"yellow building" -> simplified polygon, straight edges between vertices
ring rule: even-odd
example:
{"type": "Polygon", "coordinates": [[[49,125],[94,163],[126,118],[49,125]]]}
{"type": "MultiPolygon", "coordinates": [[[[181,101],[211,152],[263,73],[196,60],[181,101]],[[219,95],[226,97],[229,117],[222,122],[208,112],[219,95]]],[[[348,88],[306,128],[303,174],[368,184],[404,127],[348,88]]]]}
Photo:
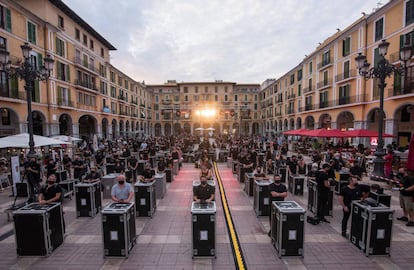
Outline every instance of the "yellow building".
{"type": "MultiPolygon", "coordinates": [[[[305,57],[301,63],[278,79],[266,81],[262,86],[261,102],[263,110],[263,132],[280,134],[284,131],[302,128],[314,129],[319,128],[358,129],[378,130],[379,94],[378,79],[370,79],[366,80],[358,74],[355,58],[361,53],[367,56],[367,60],[372,66],[377,63],[379,58],[378,46],[384,38],[390,43],[386,57],[392,65],[400,66],[399,53],[401,47],[408,42],[409,46],[414,46],[413,23],[414,22],[413,1],[406,1],[394,0],[376,10],[371,14],[367,14],[343,30],[340,30],[320,44],[315,51],[305,57]]],[[[411,60],[406,70],[407,77],[403,83],[400,75],[391,75],[386,81],[387,85],[384,92],[384,132],[394,134],[396,138],[386,139],[386,144],[396,140],[401,146],[407,144],[414,129],[414,118],[412,112],[414,98],[411,60]]]]}
{"type": "Polygon", "coordinates": [[[153,94],[154,108],[154,112],[155,116],[153,122],[155,135],[176,135],[184,133],[189,134],[207,132],[210,130],[217,133],[246,135],[251,134],[259,134],[258,99],[260,88],[260,84],[239,84],[232,82],[219,81],[211,82],[178,82],[171,80],[166,83],[161,85],[147,85],[147,89],[153,94]]]}
{"type": "MultiPolygon", "coordinates": [[[[31,60],[36,69],[42,65],[42,58],[46,55],[51,55],[55,61],[54,69],[48,82],[35,82],[32,98],[33,102],[32,108],[35,134],[50,136],[63,134],[89,138],[96,134],[100,137],[124,136],[132,134],[148,132],[151,127],[150,123],[151,117],[150,95],[143,84],[136,81],[126,75],[109,63],[110,51],[116,48],[60,0],[45,0],[33,1],[27,0],[5,1],[0,1],[1,13],[3,17],[0,32],[0,41],[10,53],[12,69],[18,66],[22,59],[20,45],[27,41],[32,48],[31,60]]],[[[24,89],[24,81],[20,81],[15,77],[8,79],[6,73],[2,71],[0,90],[0,104],[1,112],[0,137],[27,131],[27,120],[26,93],[24,89]]]]}

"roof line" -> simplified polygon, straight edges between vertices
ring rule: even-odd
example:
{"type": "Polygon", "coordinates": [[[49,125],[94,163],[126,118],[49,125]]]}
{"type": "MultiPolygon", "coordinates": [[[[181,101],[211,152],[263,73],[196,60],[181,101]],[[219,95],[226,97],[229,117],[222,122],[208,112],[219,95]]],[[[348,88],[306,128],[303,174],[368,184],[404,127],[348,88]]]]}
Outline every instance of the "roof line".
{"type": "Polygon", "coordinates": [[[101,35],[95,30],[85,21],[71,9],[64,3],[60,0],[49,0],[49,2],[56,6],[59,9],[72,19],[82,27],[99,41],[105,45],[109,50],[116,50],[116,48],[108,41],[101,35]]]}

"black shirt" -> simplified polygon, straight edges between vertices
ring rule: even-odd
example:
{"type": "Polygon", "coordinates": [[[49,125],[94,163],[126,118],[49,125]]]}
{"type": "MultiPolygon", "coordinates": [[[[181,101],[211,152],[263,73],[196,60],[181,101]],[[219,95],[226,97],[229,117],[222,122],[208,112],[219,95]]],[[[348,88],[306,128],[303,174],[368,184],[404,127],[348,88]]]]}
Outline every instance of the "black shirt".
{"type": "Polygon", "coordinates": [[[83,161],[81,160],[74,160],[72,163],[73,167],[74,166],[74,170],[76,171],[80,171],[84,169],[79,167],[75,167],[76,166],[83,166],[83,161]]]}
{"type": "Polygon", "coordinates": [[[137,160],[135,157],[130,157],[128,160],[128,162],[131,167],[135,167],[138,161],[137,160]]]}
{"type": "Polygon", "coordinates": [[[359,191],[358,187],[356,187],[353,189],[349,188],[349,186],[346,186],[341,189],[340,196],[343,196],[344,205],[348,207],[349,209],[351,206],[351,204],[353,200],[357,200],[360,199],[361,195],[360,191],[359,191]]]}
{"type": "Polygon", "coordinates": [[[276,185],[275,183],[271,183],[268,188],[269,190],[269,196],[271,201],[284,201],[284,197],[273,197],[271,194],[271,192],[283,193],[288,191],[287,190],[286,186],[282,184],[276,185]]]}
{"type": "MultiPolygon", "coordinates": [[[[403,186],[405,189],[410,187],[410,186],[414,185],[414,177],[409,176],[405,176],[404,178],[403,176],[402,182],[403,186]]],[[[414,192],[412,191],[407,191],[403,189],[403,190],[400,191],[401,195],[406,196],[413,196],[414,194],[414,192]]]]}
{"type": "Polygon", "coordinates": [[[44,200],[49,200],[55,197],[57,193],[62,193],[62,190],[60,186],[56,184],[53,185],[49,187],[48,185],[47,185],[43,187],[42,188],[40,192],[42,195],[43,193],[44,200]]]}
{"type": "Polygon", "coordinates": [[[215,187],[207,184],[208,185],[203,186],[201,184],[195,187],[194,188],[194,196],[197,196],[198,199],[203,200],[209,199],[211,196],[211,195],[215,193],[215,187]]]}
{"type": "Polygon", "coordinates": [[[150,169],[147,169],[142,172],[142,176],[146,179],[151,179],[155,174],[154,170],[150,169]]]}
{"type": "Polygon", "coordinates": [[[326,187],[324,182],[327,181],[328,181],[328,174],[323,171],[319,171],[319,173],[316,179],[318,192],[320,197],[328,197],[330,189],[330,187],[326,187]]]}

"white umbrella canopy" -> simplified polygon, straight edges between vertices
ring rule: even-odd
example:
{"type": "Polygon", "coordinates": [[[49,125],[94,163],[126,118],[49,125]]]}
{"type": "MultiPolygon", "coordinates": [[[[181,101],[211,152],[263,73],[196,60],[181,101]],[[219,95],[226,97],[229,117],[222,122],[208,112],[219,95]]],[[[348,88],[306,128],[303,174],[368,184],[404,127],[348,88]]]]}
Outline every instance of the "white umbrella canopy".
{"type": "Polygon", "coordinates": [[[206,129],[200,127],[195,129],[197,131],[202,131],[206,129]]]}
{"type": "Polygon", "coordinates": [[[52,136],[51,138],[62,141],[67,142],[71,142],[82,141],[82,139],[70,136],[64,135],[60,135],[56,136],[52,136]]]}
{"type": "Polygon", "coordinates": [[[210,127],[205,130],[209,131],[215,131],[215,128],[210,127]]]}
{"type": "MultiPolygon", "coordinates": [[[[23,133],[19,134],[5,137],[4,138],[0,138],[0,148],[29,148],[29,134],[27,133],[23,133]]],[[[47,137],[37,135],[33,135],[35,145],[33,146],[38,147],[50,145],[54,145],[71,144],[70,142],[66,142],[47,137]]]]}

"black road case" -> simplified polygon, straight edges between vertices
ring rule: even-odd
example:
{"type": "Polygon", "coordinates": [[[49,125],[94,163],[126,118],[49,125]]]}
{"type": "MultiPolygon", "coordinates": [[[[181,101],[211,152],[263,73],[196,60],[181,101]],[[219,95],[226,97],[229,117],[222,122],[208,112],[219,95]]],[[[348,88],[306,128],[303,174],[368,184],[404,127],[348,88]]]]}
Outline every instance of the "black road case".
{"type": "Polygon", "coordinates": [[[276,249],[279,257],[284,256],[303,256],[304,238],[304,230],[305,210],[300,205],[293,201],[272,201],[271,224],[271,237],[272,243],[276,249]]]}
{"type": "Polygon", "coordinates": [[[136,242],[135,213],[135,207],[134,203],[126,203],[122,204],[116,203],[111,203],[102,210],[102,227],[104,250],[104,257],[110,256],[123,257],[128,257],[136,242]]]}
{"type": "Polygon", "coordinates": [[[166,192],[166,174],[164,173],[156,173],[154,177],[155,186],[154,184],[155,190],[155,194],[157,199],[165,198],[164,197],[164,196],[166,192]]]}
{"type": "Polygon", "coordinates": [[[257,216],[269,216],[270,212],[270,200],[269,195],[270,197],[269,190],[269,186],[272,182],[268,180],[255,180],[254,183],[254,209],[257,216]]]}
{"type": "Polygon", "coordinates": [[[54,203],[42,205],[37,203],[32,203],[13,212],[16,246],[17,254],[20,256],[48,256],[58,247],[64,242],[64,236],[63,219],[61,203],[54,203]]]}
{"type": "Polygon", "coordinates": [[[113,196],[111,196],[111,191],[114,184],[116,184],[116,178],[121,174],[117,173],[111,173],[101,177],[101,186],[103,189],[103,194],[102,192],[103,198],[104,199],[109,199],[113,196]]]}
{"type": "Polygon", "coordinates": [[[57,171],[55,172],[56,178],[56,182],[59,183],[59,182],[67,180],[67,174],[66,170],[62,170],[64,171],[57,171]]]}
{"type": "Polygon", "coordinates": [[[135,185],[135,201],[137,216],[145,216],[152,217],[156,210],[156,203],[155,186],[154,188],[155,183],[154,181],[146,183],[142,182],[136,182],[135,185]]]}
{"type": "Polygon", "coordinates": [[[245,182],[244,190],[248,196],[253,196],[253,191],[254,177],[254,173],[245,173],[245,179],[244,184],[245,182]]]}
{"type": "Polygon", "coordinates": [[[367,256],[372,255],[390,255],[392,231],[393,217],[394,210],[381,204],[377,206],[372,206],[364,202],[360,202],[354,201],[352,204],[352,214],[350,241],[356,246],[367,256]]]}
{"type": "Polygon", "coordinates": [[[382,204],[389,207],[391,206],[391,195],[383,193],[371,192],[370,192],[369,196],[374,199],[377,203],[382,204]]]}
{"type": "Polygon", "coordinates": [[[216,206],[215,202],[212,202],[204,204],[193,202],[191,210],[192,218],[192,246],[193,250],[192,257],[207,257],[216,256],[216,251],[215,247],[216,241],[215,237],[216,217],[215,218],[216,210],[216,206]]]}
{"type": "MultiPolygon", "coordinates": [[[[318,193],[317,182],[313,180],[308,180],[308,202],[307,207],[308,205],[308,210],[316,215],[317,214],[318,204],[318,193]]],[[[328,196],[328,205],[325,209],[325,211],[324,215],[327,216],[333,216],[333,188],[332,186],[328,196]]]]}
{"type": "Polygon", "coordinates": [[[304,181],[305,177],[302,175],[289,175],[288,184],[288,189],[291,194],[298,195],[303,195],[304,187],[304,181]]]}
{"type": "Polygon", "coordinates": [[[172,170],[173,169],[168,168],[166,170],[165,168],[166,180],[168,182],[172,182],[174,180],[174,176],[172,170]]]}
{"type": "Polygon", "coordinates": [[[238,161],[233,159],[232,160],[232,172],[233,174],[237,174],[238,168],[238,161]]]}
{"type": "Polygon", "coordinates": [[[62,181],[57,184],[62,188],[63,194],[64,197],[68,197],[71,199],[73,195],[74,197],[75,188],[75,184],[78,183],[78,179],[67,179],[69,180],[62,181]]]}
{"type": "Polygon", "coordinates": [[[339,194],[344,186],[348,185],[349,181],[350,173],[348,172],[338,172],[340,173],[336,173],[335,182],[336,180],[335,190],[336,194],[339,194]]]}
{"type": "Polygon", "coordinates": [[[76,207],[77,217],[94,217],[100,211],[102,204],[101,199],[101,195],[100,182],[96,182],[92,183],[79,183],[75,185],[76,203],[76,207]]]}
{"type": "Polygon", "coordinates": [[[284,183],[286,182],[287,170],[286,166],[280,166],[275,169],[277,175],[278,173],[281,177],[281,182],[284,183]]]}

